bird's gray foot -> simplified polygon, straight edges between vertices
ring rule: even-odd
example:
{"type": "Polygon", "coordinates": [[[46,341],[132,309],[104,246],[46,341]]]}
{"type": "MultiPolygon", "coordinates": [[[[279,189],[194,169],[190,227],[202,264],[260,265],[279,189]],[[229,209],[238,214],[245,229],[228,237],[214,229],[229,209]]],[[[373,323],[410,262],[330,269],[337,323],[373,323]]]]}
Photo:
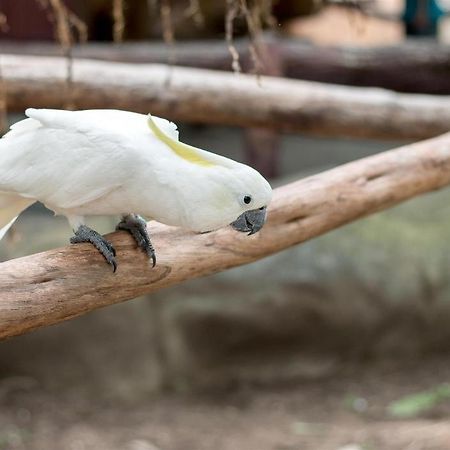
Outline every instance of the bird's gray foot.
{"type": "Polygon", "coordinates": [[[82,224],[76,231],[74,236],[70,240],[70,244],[83,243],[90,243],[97,248],[98,251],[103,255],[106,260],[112,267],[114,273],[117,268],[117,264],[115,258],[116,252],[114,248],[111,243],[107,241],[104,237],[94,230],[82,224]]]}
{"type": "Polygon", "coordinates": [[[130,214],[123,217],[121,222],[116,226],[116,230],[123,230],[127,231],[132,235],[136,242],[139,247],[146,252],[147,256],[152,259],[153,267],[155,267],[156,263],[156,257],[155,252],[148,233],[147,228],[146,222],[143,218],[138,215],[134,214],[130,214]]]}

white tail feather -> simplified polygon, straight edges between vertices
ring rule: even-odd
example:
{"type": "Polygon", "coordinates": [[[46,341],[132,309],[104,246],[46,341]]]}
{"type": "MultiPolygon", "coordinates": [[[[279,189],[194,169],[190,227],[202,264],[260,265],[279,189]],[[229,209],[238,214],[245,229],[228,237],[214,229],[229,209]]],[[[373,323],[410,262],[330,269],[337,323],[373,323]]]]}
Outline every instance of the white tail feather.
{"type": "Polygon", "coordinates": [[[18,216],[17,216],[13,218],[7,225],[0,229],[0,240],[1,240],[12,225],[14,223],[18,216]]]}
{"type": "Polygon", "coordinates": [[[0,193],[0,239],[2,239],[8,230],[12,225],[15,221],[20,213],[35,201],[32,199],[27,199],[16,194],[0,193]]]}

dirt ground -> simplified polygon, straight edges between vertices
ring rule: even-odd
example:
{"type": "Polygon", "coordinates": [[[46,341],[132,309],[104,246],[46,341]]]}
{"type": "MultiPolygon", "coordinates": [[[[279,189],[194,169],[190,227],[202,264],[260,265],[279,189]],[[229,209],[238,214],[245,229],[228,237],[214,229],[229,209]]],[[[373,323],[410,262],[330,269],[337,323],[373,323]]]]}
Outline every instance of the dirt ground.
{"type": "Polygon", "coordinates": [[[176,394],[172,393],[152,395],[130,403],[97,401],[94,395],[78,395],[76,389],[69,392],[48,392],[31,378],[14,377],[3,379],[0,385],[0,449],[51,450],[55,449],[86,450],[120,449],[133,450],[301,450],[450,450],[450,401],[441,402],[419,417],[399,420],[390,417],[387,407],[392,401],[446,382],[450,377],[450,358],[439,357],[407,364],[397,362],[359,365],[345,364],[337,373],[325,379],[305,381],[286,387],[273,387],[244,386],[230,392],[176,394]]]}

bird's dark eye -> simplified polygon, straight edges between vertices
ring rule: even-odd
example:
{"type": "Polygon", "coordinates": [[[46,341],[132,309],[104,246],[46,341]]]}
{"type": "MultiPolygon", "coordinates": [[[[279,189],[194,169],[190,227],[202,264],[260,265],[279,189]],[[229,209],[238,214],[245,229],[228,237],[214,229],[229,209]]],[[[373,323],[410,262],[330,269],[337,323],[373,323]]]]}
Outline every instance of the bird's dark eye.
{"type": "Polygon", "coordinates": [[[252,199],[251,196],[246,195],[243,200],[245,204],[249,204],[250,203],[252,199]]]}

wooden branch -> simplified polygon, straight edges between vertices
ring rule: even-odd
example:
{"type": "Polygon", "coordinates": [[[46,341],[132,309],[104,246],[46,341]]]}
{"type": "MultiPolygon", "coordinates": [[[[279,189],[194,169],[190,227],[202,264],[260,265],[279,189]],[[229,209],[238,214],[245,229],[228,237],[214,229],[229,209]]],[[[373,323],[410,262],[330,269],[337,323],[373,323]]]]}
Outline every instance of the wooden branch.
{"type": "Polygon", "coordinates": [[[268,222],[261,232],[251,237],[228,228],[207,234],[195,234],[153,223],[149,226],[159,261],[153,270],[143,253],[136,249],[130,236],[123,232],[116,232],[108,236],[117,250],[118,269],[115,275],[97,251],[86,243],[57,249],[5,262],[0,264],[0,337],[12,336],[78,316],[97,308],[123,301],[194,278],[210,274],[253,261],[305,241],[356,219],[392,206],[412,197],[450,184],[450,133],[437,138],[375,155],[304,179],[277,189],[270,209],[268,222]]]}
{"type": "Polygon", "coordinates": [[[283,44],[281,49],[284,66],[285,74],[291,77],[317,81],[356,86],[373,86],[402,92],[450,95],[450,46],[428,41],[411,40],[397,45],[382,47],[319,47],[307,44],[299,45],[290,39],[283,44]]]}
{"type": "MultiPolygon", "coordinates": [[[[437,42],[411,40],[387,47],[373,47],[367,48],[318,46],[296,39],[266,36],[264,40],[271,49],[271,53],[281,60],[285,76],[299,79],[357,86],[374,86],[404,92],[450,95],[450,48],[437,42]]],[[[134,63],[159,63],[164,64],[168,62],[168,51],[165,43],[151,42],[129,42],[114,46],[109,43],[90,43],[74,47],[73,54],[74,58],[87,58],[134,63]]],[[[177,41],[175,48],[175,65],[220,70],[231,70],[231,57],[223,40],[177,41]]],[[[1,41],[1,53],[32,55],[60,55],[60,49],[56,44],[31,42],[23,43],[1,41]]],[[[248,41],[244,39],[236,39],[236,45],[242,61],[249,61],[248,41]]]]}
{"type": "MultiPolygon", "coordinates": [[[[85,60],[74,60],[73,65],[73,90],[70,100],[79,108],[116,108],[148,112],[175,120],[190,122],[213,123],[249,127],[262,127],[320,135],[405,139],[415,140],[438,135],[450,129],[450,97],[400,94],[378,89],[346,87],[272,77],[261,77],[259,81],[255,76],[231,74],[224,72],[157,65],[131,64],[85,60]]],[[[3,76],[7,85],[7,101],[10,108],[20,111],[29,106],[38,107],[62,107],[67,93],[66,77],[66,62],[61,58],[2,55],[3,76]]]]}

